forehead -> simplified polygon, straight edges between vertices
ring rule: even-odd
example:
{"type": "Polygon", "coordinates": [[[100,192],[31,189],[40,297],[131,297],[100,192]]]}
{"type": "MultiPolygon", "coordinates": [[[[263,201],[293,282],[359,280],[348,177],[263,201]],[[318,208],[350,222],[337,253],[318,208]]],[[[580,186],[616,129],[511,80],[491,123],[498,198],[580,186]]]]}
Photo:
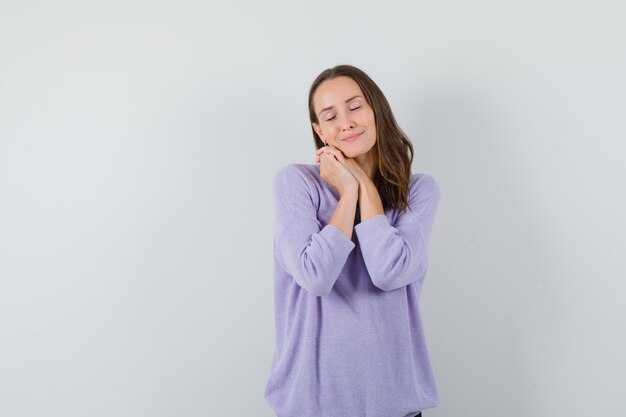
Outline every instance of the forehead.
{"type": "Polygon", "coordinates": [[[313,100],[314,107],[316,112],[320,109],[332,106],[338,106],[344,104],[346,100],[358,95],[363,96],[363,94],[359,86],[352,78],[345,76],[341,76],[327,80],[321,83],[314,93],[313,100]]]}

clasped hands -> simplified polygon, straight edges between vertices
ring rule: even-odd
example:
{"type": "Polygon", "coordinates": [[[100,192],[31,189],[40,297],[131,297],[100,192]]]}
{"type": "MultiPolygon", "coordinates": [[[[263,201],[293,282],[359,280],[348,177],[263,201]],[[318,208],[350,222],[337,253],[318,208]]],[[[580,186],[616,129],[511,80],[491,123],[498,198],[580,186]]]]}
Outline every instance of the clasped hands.
{"type": "Polygon", "coordinates": [[[316,153],[316,163],[320,163],[322,155],[328,155],[343,165],[355,178],[360,186],[364,184],[365,181],[369,179],[368,175],[361,167],[355,159],[346,157],[340,149],[332,145],[327,145],[315,151],[316,153]]]}

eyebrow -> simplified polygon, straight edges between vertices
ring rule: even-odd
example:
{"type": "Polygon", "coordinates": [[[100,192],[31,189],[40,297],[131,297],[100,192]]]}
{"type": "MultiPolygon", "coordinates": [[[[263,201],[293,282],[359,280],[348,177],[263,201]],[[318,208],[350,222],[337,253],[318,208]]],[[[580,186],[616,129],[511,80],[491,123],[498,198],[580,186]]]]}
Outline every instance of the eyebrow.
{"type": "MultiPolygon", "coordinates": [[[[363,96],[357,95],[354,96],[346,100],[345,103],[347,103],[357,98],[361,97],[363,96]]],[[[335,106],[330,106],[321,110],[318,114],[319,117],[324,111],[334,108],[333,107],[335,106]]]]}

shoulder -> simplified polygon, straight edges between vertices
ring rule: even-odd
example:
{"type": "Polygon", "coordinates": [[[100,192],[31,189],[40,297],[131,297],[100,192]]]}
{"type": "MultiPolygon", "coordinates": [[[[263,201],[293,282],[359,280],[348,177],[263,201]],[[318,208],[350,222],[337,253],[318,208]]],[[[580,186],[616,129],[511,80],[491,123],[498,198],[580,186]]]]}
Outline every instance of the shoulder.
{"type": "Polygon", "coordinates": [[[275,171],[274,178],[294,176],[314,178],[315,174],[319,175],[319,169],[316,165],[308,164],[294,163],[290,163],[280,167],[275,171]]]}
{"type": "Polygon", "coordinates": [[[319,177],[319,169],[316,165],[295,163],[289,163],[291,164],[284,165],[278,168],[275,172],[273,181],[275,187],[291,187],[300,185],[313,186],[318,182],[319,177]]]}
{"type": "Polygon", "coordinates": [[[313,212],[317,211],[320,205],[320,186],[319,169],[314,165],[290,163],[286,165],[279,167],[274,174],[274,198],[279,215],[285,214],[306,213],[309,215],[313,212]]]}
{"type": "Polygon", "coordinates": [[[319,166],[308,164],[291,163],[281,167],[275,172],[273,185],[274,187],[274,195],[277,200],[284,200],[290,204],[297,212],[312,207],[316,209],[319,207],[323,186],[323,181],[319,173],[319,166]]]}
{"type": "Polygon", "coordinates": [[[438,182],[431,174],[425,173],[414,173],[412,175],[410,189],[410,198],[413,200],[421,200],[426,199],[439,200],[440,196],[440,188],[438,182]]]}
{"type": "Polygon", "coordinates": [[[440,189],[437,181],[431,174],[425,173],[413,173],[411,181],[411,188],[433,188],[440,189]]]}

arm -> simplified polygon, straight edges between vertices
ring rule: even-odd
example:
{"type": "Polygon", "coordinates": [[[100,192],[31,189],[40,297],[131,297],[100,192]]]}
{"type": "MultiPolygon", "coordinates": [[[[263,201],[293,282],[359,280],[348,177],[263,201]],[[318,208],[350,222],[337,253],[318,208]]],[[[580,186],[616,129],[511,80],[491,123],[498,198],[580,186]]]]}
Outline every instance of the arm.
{"type": "Polygon", "coordinates": [[[428,244],[440,196],[440,191],[438,185],[432,176],[423,173],[411,187],[409,198],[410,209],[405,211],[399,215],[394,225],[391,225],[384,214],[375,214],[355,226],[355,230],[366,267],[374,285],[385,291],[391,291],[405,286],[414,282],[422,283],[428,267],[428,244]]]}
{"type": "Polygon", "coordinates": [[[358,199],[358,191],[353,194],[347,194],[340,196],[338,203],[329,223],[339,228],[348,239],[352,238],[354,223],[356,212],[356,206],[358,199]]]}
{"type": "Polygon", "coordinates": [[[353,222],[357,197],[352,204],[349,196],[341,197],[330,223],[322,228],[317,216],[317,205],[303,174],[294,163],[280,169],[274,177],[274,190],[276,225],[274,246],[276,259],[281,267],[303,288],[314,295],[321,296],[329,294],[355,244],[341,229],[349,230],[346,223],[349,218],[353,222]]]}

